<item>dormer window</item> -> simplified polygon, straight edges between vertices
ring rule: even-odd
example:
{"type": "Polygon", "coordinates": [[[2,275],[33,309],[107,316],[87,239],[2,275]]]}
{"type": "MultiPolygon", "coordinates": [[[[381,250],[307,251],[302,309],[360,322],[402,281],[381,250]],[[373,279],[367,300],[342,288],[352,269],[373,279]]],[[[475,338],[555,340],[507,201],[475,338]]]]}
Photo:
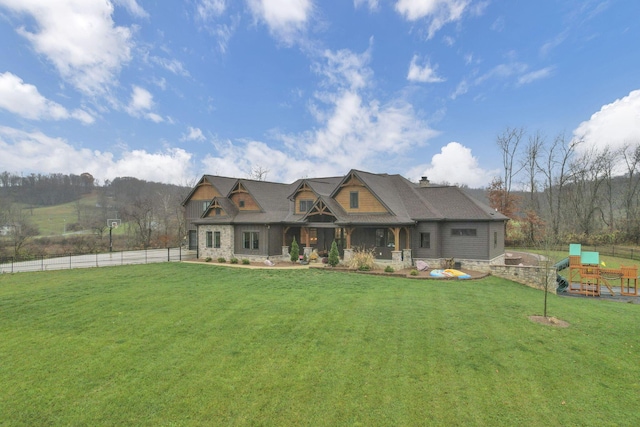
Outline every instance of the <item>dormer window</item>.
{"type": "Polygon", "coordinates": [[[239,200],[239,206],[240,208],[244,208],[245,206],[245,201],[243,200],[239,200]]]}
{"type": "Polygon", "coordinates": [[[359,195],[357,191],[354,191],[350,192],[350,208],[353,209],[357,209],[359,206],[359,199],[358,195],[359,195]]]}
{"type": "Polygon", "coordinates": [[[217,207],[215,209],[215,214],[216,216],[220,216],[222,211],[221,208],[217,207]]]}
{"type": "Polygon", "coordinates": [[[299,203],[299,212],[301,213],[305,213],[309,211],[312,208],[313,204],[313,200],[300,200],[299,203]]]}

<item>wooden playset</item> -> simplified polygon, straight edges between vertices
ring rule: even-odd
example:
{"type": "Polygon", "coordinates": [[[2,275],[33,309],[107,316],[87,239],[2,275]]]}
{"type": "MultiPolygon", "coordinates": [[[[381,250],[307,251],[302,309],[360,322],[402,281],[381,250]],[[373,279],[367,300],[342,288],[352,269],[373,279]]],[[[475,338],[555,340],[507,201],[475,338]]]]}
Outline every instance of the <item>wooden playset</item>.
{"type": "Polygon", "coordinates": [[[638,296],[638,266],[621,266],[617,269],[604,267],[604,263],[599,263],[599,252],[582,252],[580,244],[571,244],[569,251],[569,263],[568,292],[588,296],[600,296],[602,286],[606,287],[611,295],[616,295],[615,289],[619,289],[620,295],[629,296],[638,296]]]}

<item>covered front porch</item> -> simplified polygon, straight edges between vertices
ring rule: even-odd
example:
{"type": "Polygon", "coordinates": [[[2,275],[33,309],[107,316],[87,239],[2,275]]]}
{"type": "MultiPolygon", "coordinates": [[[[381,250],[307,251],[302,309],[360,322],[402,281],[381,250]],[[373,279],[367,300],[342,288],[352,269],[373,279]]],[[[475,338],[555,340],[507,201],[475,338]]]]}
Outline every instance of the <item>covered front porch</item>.
{"type": "Polygon", "coordinates": [[[293,225],[284,228],[283,240],[287,253],[294,237],[300,246],[300,253],[309,256],[315,250],[322,257],[327,256],[333,241],[336,241],[341,258],[347,263],[354,251],[360,249],[371,250],[376,259],[397,262],[406,261],[406,258],[411,259],[411,230],[409,226],[399,227],[377,226],[342,226],[331,223],[308,223],[304,225],[293,225]]]}

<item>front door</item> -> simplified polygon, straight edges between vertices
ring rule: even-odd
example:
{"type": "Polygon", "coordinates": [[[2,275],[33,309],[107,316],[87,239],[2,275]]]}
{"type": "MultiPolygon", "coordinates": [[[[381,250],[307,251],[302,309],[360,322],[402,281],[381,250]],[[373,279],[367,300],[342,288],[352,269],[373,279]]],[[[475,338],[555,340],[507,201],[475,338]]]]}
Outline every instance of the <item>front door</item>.
{"type": "Polygon", "coordinates": [[[395,246],[393,237],[391,233],[388,228],[381,228],[376,230],[376,236],[375,257],[379,259],[392,259],[392,254],[391,252],[395,250],[395,246]]]}

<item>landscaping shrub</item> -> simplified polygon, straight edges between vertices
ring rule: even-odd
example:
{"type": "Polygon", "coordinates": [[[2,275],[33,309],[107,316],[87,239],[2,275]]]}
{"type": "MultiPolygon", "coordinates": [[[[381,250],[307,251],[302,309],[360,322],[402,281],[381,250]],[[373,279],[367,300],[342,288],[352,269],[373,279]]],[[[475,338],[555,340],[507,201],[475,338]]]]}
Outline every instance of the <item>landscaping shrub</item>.
{"type": "Polygon", "coordinates": [[[339,253],[335,239],[332,243],[331,248],[329,253],[328,262],[330,266],[334,267],[338,265],[340,261],[339,257],[339,253]]]}
{"type": "Polygon", "coordinates": [[[244,265],[248,265],[250,264],[250,260],[245,258],[246,259],[242,259],[242,264],[244,265]]]}
{"type": "Polygon", "coordinates": [[[294,235],[290,250],[290,258],[291,262],[298,262],[299,258],[299,247],[294,235]]]}
{"type": "Polygon", "coordinates": [[[393,273],[395,271],[393,267],[389,265],[387,266],[386,266],[384,271],[387,273],[393,273]]]}
{"type": "Polygon", "coordinates": [[[358,247],[354,249],[352,258],[349,262],[349,267],[362,271],[368,271],[373,269],[375,262],[375,258],[374,254],[373,249],[367,249],[363,247],[358,247]]]}
{"type": "Polygon", "coordinates": [[[410,272],[410,275],[413,276],[417,276],[418,274],[418,270],[414,269],[413,268],[410,272]]]}
{"type": "Polygon", "coordinates": [[[206,257],[205,260],[205,262],[211,262],[212,258],[210,257],[206,257]]]}
{"type": "Polygon", "coordinates": [[[230,259],[230,263],[233,264],[238,264],[239,260],[236,258],[234,257],[230,259]]]}
{"type": "Polygon", "coordinates": [[[224,257],[220,257],[216,260],[220,263],[226,263],[226,259],[224,257]]]}

